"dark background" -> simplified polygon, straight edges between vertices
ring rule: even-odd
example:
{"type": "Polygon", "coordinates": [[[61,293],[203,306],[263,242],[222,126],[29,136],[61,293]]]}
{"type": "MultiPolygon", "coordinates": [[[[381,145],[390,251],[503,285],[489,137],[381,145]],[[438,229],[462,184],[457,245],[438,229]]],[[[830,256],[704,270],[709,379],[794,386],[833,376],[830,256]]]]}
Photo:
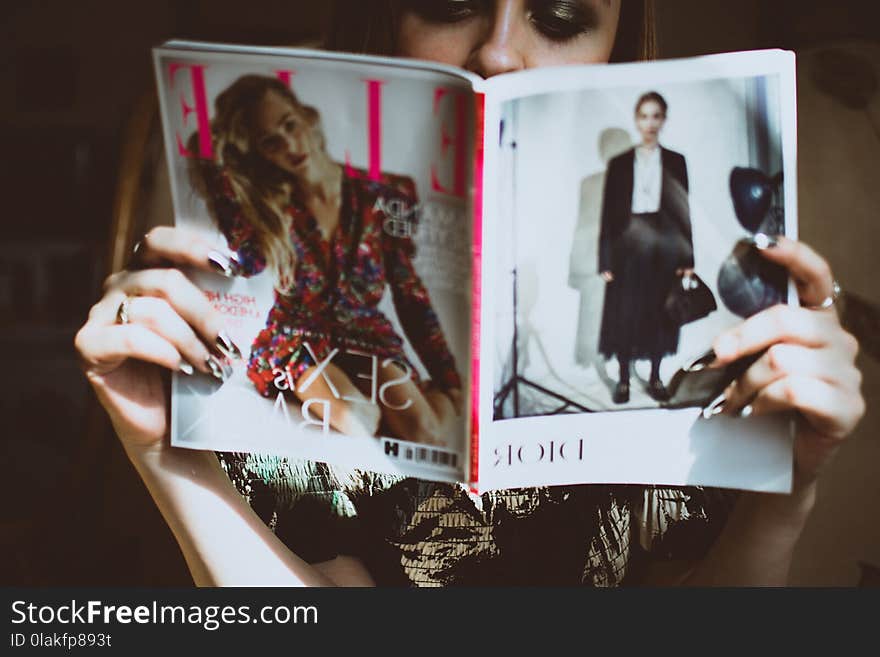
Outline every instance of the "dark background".
{"type": "MultiPolygon", "coordinates": [[[[153,88],[150,47],[170,37],[280,45],[319,42],[329,3],[288,0],[127,0],[5,0],[0,6],[0,127],[2,199],[0,245],[0,350],[6,365],[0,388],[0,454],[6,503],[0,521],[0,585],[160,585],[190,582],[175,544],[115,441],[106,439],[107,426],[78,368],[72,348],[73,336],[99,292],[106,268],[109,229],[124,133],[138,103],[153,88]]],[[[877,303],[875,257],[880,209],[877,187],[858,182],[867,170],[880,184],[880,100],[874,92],[865,108],[845,107],[814,93],[801,103],[801,226],[803,238],[821,247],[846,287],[877,303]],[[844,164],[831,174],[821,166],[830,148],[844,164]]],[[[880,63],[880,4],[876,0],[798,1],[657,0],[660,49],[662,58],[768,47],[794,48],[808,65],[827,48],[852,48],[880,63]]],[[[876,360],[862,356],[869,415],[822,480],[822,497],[797,551],[793,576],[795,584],[867,585],[880,559],[880,537],[876,508],[880,498],[878,419],[873,402],[879,398],[880,374],[876,360]]]]}

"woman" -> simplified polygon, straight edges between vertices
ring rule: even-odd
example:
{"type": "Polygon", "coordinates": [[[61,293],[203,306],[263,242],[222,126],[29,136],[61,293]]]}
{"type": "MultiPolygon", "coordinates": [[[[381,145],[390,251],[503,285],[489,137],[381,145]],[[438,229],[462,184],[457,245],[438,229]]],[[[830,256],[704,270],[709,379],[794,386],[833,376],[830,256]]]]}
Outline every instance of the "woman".
{"type": "Polygon", "coordinates": [[[607,170],[602,206],[599,253],[599,271],[607,285],[600,333],[599,352],[607,358],[617,357],[619,365],[619,380],[613,395],[614,404],[628,403],[631,360],[644,358],[652,363],[648,391],[657,402],[667,401],[669,396],[660,378],[660,366],[663,356],[677,353],[680,328],[664,312],[664,302],[681,277],[693,274],[694,260],[688,197],[687,165],[683,155],[660,146],[659,135],[667,118],[668,104],[657,92],[647,92],[639,98],[635,107],[635,120],[642,139],[640,144],[611,160],[607,170]]]}
{"type": "MultiPolygon", "coordinates": [[[[377,209],[378,201],[395,202],[415,213],[417,198],[412,179],[384,174],[377,185],[361,171],[347,168],[329,158],[317,110],[300,103],[288,86],[276,78],[246,74],[217,96],[212,132],[214,160],[192,159],[195,184],[205,195],[212,214],[235,254],[233,271],[253,276],[269,266],[275,281],[275,300],[265,327],[256,337],[249,356],[248,375],[261,395],[275,399],[279,391],[304,401],[317,398],[325,403],[310,406],[337,430],[350,435],[376,435],[381,420],[391,435],[416,442],[441,444],[461,403],[461,382],[428,295],[413,266],[414,247],[411,238],[391,236],[383,228],[384,214],[377,209]],[[431,387],[421,390],[417,372],[404,354],[402,340],[378,306],[388,283],[398,316],[432,378],[431,387]],[[371,403],[356,372],[363,370],[362,359],[350,355],[352,351],[380,357],[376,385],[393,382],[376,405],[371,403]],[[340,351],[330,364],[324,363],[335,348],[340,351]],[[321,376],[311,377],[321,367],[321,376]]],[[[191,136],[194,151],[200,135],[191,136]]]]}
{"type": "MultiPolygon", "coordinates": [[[[253,504],[245,503],[212,453],[171,449],[167,440],[167,403],[160,370],[178,368],[184,355],[214,341],[223,327],[198,289],[174,268],[115,274],[75,340],[87,374],[132,461],[177,538],[197,584],[235,584],[508,583],[653,583],[784,584],[795,544],[814,504],[817,475],[864,413],[854,339],[840,328],[834,309],[813,309],[832,297],[833,279],[824,260],[803,244],[781,238],[763,252],[768,259],[791,270],[804,308],[779,307],[760,313],[715,339],[718,365],[768,350],[726,393],[725,412],[737,414],[747,405],[753,415],[795,408],[799,413],[793,495],[743,493],[728,512],[726,496],[708,490],[594,486],[506,491],[475,500],[459,487],[407,480],[388,484],[367,473],[351,473],[360,493],[354,497],[332,488],[333,514],[324,505],[307,513],[281,509],[279,493],[272,487],[279,469],[266,469],[267,460],[234,476],[253,504]],[[121,302],[132,295],[126,324],[116,321],[121,302]],[[325,522],[328,515],[353,522],[325,522]],[[313,550],[320,539],[332,543],[313,550]]],[[[542,1],[413,0],[405,2],[341,3],[330,44],[458,64],[484,76],[536,66],[644,58],[653,53],[652,3],[614,0],[542,1]]],[[[144,244],[144,264],[170,262],[206,268],[212,246],[182,231],[168,228],[151,232],[144,244]]],[[[290,465],[286,473],[295,477],[305,465],[290,465]]],[[[310,479],[310,490],[328,483],[310,479]]]]}

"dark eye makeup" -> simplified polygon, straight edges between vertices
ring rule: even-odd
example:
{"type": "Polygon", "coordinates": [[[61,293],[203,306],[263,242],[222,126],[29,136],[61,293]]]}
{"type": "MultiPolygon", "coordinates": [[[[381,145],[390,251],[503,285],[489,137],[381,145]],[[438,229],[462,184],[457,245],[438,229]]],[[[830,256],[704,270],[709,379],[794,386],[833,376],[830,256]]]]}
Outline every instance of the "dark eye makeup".
{"type": "MultiPolygon", "coordinates": [[[[527,5],[530,23],[543,35],[552,41],[565,42],[598,27],[598,14],[591,4],[581,0],[528,0],[527,5]]],[[[493,9],[494,0],[404,0],[403,5],[405,10],[411,11],[426,21],[440,23],[455,23],[477,15],[490,13],[493,9]]]]}
{"type": "Polygon", "coordinates": [[[553,40],[560,41],[565,41],[596,28],[598,24],[598,17],[594,8],[576,0],[556,0],[551,2],[543,2],[535,1],[530,3],[531,11],[531,21],[544,35],[553,40]]]}
{"type": "Polygon", "coordinates": [[[440,22],[453,23],[480,13],[488,3],[483,0],[404,0],[402,4],[405,10],[413,12],[423,19],[432,22],[440,22]]]}

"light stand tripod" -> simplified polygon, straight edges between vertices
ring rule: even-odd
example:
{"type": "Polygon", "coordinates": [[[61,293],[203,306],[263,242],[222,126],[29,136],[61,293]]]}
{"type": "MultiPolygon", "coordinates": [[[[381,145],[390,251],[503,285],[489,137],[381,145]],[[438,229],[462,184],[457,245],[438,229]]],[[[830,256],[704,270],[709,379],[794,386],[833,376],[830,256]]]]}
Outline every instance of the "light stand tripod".
{"type": "MultiPolygon", "coordinates": [[[[512,210],[510,214],[512,226],[514,264],[512,270],[512,295],[513,307],[512,311],[513,334],[510,352],[510,361],[512,369],[509,377],[494,395],[493,416],[496,420],[504,418],[504,407],[508,397],[512,395],[513,418],[522,417],[520,410],[520,386],[526,386],[562,403],[561,405],[548,413],[541,413],[547,415],[558,414],[571,409],[583,412],[592,412],[590,409],[521,375],[519,370],[518,270],[516,195],[517,175],[517,162],[516,121],[517,107],[514,103],[510,121],[513,125],[514,135],[510,143],[511,153],[511,188],[512,210]]],[[[505,123],[502,119],[500,139],[503,147],[503,140],[505,123]]]]}

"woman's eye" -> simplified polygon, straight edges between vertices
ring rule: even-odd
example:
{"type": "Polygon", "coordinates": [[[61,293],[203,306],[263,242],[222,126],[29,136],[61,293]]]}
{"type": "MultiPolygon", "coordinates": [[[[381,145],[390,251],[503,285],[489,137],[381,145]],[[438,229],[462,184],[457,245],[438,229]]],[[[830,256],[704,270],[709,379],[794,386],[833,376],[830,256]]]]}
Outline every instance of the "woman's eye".
{"type": "Polygon", "coordinates": [[[470,17],[478,13],[485,1],[471,0],[406,0],[404,4],[406,9],[415,13],[423,19],[432,22],[456,22],[470,17]]]}
{"type": "Polygon", "coordinates": [[[265,152],[270,154],[279,152],[283,148],[284,140],[277,136],[272,136],[264,139],[260,141],[260,148],[265,152]]]}
{"type": "Polygon", "coordinates": [[[534,1],[530,16],[530,20],[540,32],[550,39],[556,41],[566,41],[596,28],[597,19],[595,12],[586,8],[581,1],[557,1],[553,2],[541,1],[534,1]]]}
{"type": "Polygon", "coordinates": [[[294,120],[288,120],[283,123],[283,128],[286,132],[290,133],[294,132],[297,124],[294,120]]]}

